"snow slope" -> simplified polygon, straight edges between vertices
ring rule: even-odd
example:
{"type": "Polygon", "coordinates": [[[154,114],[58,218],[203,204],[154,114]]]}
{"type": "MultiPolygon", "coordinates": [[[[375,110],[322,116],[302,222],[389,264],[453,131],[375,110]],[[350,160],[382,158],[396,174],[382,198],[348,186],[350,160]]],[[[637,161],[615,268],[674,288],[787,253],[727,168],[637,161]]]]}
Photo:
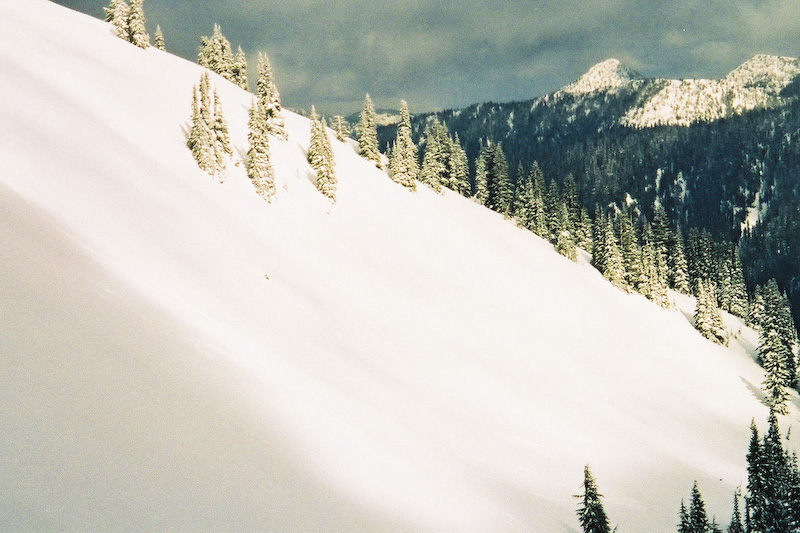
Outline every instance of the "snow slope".
{"type": "MultiPolygon", "coordinates": [[[[271,143],[279,190],[276,203],[266,204],[255,195],[241,167],[232,165],[222,185],[197,169],[184,144],[192,87],[200,79],[200,67],[154,49],[140,50],[112,36],[106,24],[41,0],[0,2],[0,241],[4,250],[0,279],[0,479],[0,523],[4,530],[78,530],[576,531],[575,507],[585,463],[591,464],[612,521],[623,531],[673,531],[679,503],[697,479],[710,511],[725,521],[734,489],[744,481],[748,426],[753,416],[763,426],[767,411],[758,401],[762,374],[749,357],[756,337],[747,328],[729,350],[700,339],[686,319],[692,302],[676,296],[683,311],[665,311],[614,289],[583,261],[576,265],[555,254],[550,245],[458,195],[407,191],[355,155],[351,145],[332,141],[339,175],[338,202],[332,206],[315,189],[304,155],[309,135],[308,120],[286,112],[289,140],[271,143]]],[[[246,108],[252,96],[215,76],[238,157],[246,150],[246,108]]],[[[797,397],[783,428],[797,418],[797,397]]]]}

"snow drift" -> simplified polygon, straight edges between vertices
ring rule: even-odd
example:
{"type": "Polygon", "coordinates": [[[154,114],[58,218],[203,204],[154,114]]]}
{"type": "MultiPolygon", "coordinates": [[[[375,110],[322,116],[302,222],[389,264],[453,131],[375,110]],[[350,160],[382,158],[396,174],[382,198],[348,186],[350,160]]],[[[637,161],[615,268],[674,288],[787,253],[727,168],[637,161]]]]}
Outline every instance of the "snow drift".
{"type": "MultiPolygon", "coordinates": [[[[0,235],[4,255],[0,272],[0,445],[0,522],[5,530],[110,529],[572,531],[584,464],[591,464],[613,524],[623,531],[673,531],[679,503],[697,478],[710,512],[725,521],[734,489],[744,482],[749,421],[767,418],[758,388],[764,376],[750,358],[756,337],[744,327],[728,350],[702,340],[681,311],[667,311],[611,287],[584,261],[576,265],[554,253],[550,245],[471,201],[450,193],[409,192],[357,157],[351,145],[334,141],[339,199],[333,206],[316,191],[305,157],[310,123],[287,111],[288,140],[271,142],[279,195],[271,205],[256,196],[238,161],[246,150],[247,93],[214,76],[237,153],[222,184],[197,169],[185,144],[193,85],[200,81],[200,67],[152,48],[144,51],[113,37],[109,25],[41,0],[0,3],[0,235]]],[[[691,310],[691,300],[676,296],[679,309],[691,310]]]]}

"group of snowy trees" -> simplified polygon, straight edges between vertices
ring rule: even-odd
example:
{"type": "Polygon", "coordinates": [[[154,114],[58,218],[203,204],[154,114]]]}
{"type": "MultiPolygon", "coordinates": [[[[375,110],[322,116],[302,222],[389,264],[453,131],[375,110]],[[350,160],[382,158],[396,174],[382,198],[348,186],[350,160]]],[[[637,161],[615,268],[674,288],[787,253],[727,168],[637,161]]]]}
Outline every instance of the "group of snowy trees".
{"type": "Polygon", "coordinates": [[[191,126],[187,139],[187,145],[199,167],[222,181],[228,159],[233,155],[226,121],[223,115],[221,104],[216,88],[213,93],[213,108],[210,92],[210,82],[208,74],[204,73],[201,77],[198,91],[198,86],[194,86],[192,90],[192,111],[191,126]]]}
{"type": "MultiPolygon", "coordinates": [[[[457,138],[450,137],[446,128],[434,120],[427,127],[419,147],[413,142],[408,105],[405,101],[401,101],[400,117],[397,126],[397,133],[394,141],[388,150],[389,164],[387,171],[392,180],[412,190],[416,189],[417,182],[423,183],[438,192],[443,186],[466,196],[470,196],[468,159],[457,138]]],[[[375,163],[378,168],[384,168],[377,138],[375,110],[369,95],[367,94],[356,130],[359,154],[366,159],[375,163]]]]}
{"type": "Polygon", "coordinates": [[[201,43],[198,54],[198,63],[240,87],[246,90],[248,86],[246,57],[240,45],[237,55],[233,55],[230,42],[224,36],[219,25],[215,24],[211,38],[206,36],[201,37],[201,43]]]}
{"type": "MultiPolygon", "coordinates": [[[[761,440],[755,423],[751,423],[751,438],[746,456],[747,464],[747,491],[744,497],[745,507],[743,513],[740,506],[741,489],[737,489],[733,498],[733,509],[728,527],[725,531],[729,533],[794,533],[800,531],[800,469],[796,455],[789,453],[784,449],[775,411],[770,410],[768,431],[761,440]]],[[[577,513],[583,533],[610,533],[609,522],[595,482],[587,464],[584,471],[583,495],[576,496],[582,500],[577,513]]],[[[678,533],[724,533],[714,516],[710,520],[696,480],[692,488],[688,507],[683,499],[680,504],[677,528],[678,533]]]]}
{"type": "MultiPolygon", "coordinates": [[[[119,37],[141,48],[146,48],[150,46],[150,38],[146,31],[144,11],[143,10],[143,0],[131,0],[129,5],[126,0],[111,0],[109,6],[104,9],[106,15],[105,20],[113,25],[115,34],[119,37]]],[[[156,44],[159,49],[164,49],[164,42],[163,35],[159,27],[156,32],[156,44]]]]}

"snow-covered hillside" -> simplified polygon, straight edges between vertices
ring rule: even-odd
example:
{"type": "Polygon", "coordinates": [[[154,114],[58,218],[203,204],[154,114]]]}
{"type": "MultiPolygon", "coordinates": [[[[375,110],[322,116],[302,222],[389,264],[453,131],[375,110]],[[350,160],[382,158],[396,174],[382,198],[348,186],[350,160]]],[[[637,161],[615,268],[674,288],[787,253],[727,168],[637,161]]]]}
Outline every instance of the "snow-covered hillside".
{"type": "Polygon", "coordinates": [[[623,124],[639,127],[648,127],[660,125],[670,125],[687,126],[699,121],[713,121],[756,109],[781,105],[781,91],[800,75],[800,59],[766,55],[756,55],[720,80],[662,80],[664,86],[639,107],[631,108],[622,120],[623,124]]]}
{"type": "MultiPolygon", "coordinates": [[[[457,194],[405,190],[357,156],[351,145],[332,140],[339,180],[335,206],[316,192],[305,156],[310,133],[308,120],[286,112],[287,141],[271,142],[278,196],[271,205],[256,196],[240,165],[231,164],[223,184],[198,170],[185,143],[193,90],[202,72],[198,66],[152,48],[144,51],[115,38],[106,24],[42,0],[0,3],[0,243],[3,249],[0,296],[0,525],[6,530],[540,531],[576,531],[575,511],[585,463],[591,465],[613,524],[623,531],[674,531],[679,503],[697,479],[710,513],[726,521],[735,488],[743,484],[750,419],[764,427],[767,409],[759,402],[762,373],[751,358],[755,334],[731,318],[728,325],[739,334],[729,350],[703,340],[686,319],[693,303],[676,295],[680,310],[667,311],[611,287],[584,261],[575,265],[554,252],[549,244],[457,194]]],[[[212,75],[228,120],[237,161],[247,149],[245,128],[251,95],[212,75]]],[[[797,419],[797,397],[781,422],[785,430],[797,419]]]]}

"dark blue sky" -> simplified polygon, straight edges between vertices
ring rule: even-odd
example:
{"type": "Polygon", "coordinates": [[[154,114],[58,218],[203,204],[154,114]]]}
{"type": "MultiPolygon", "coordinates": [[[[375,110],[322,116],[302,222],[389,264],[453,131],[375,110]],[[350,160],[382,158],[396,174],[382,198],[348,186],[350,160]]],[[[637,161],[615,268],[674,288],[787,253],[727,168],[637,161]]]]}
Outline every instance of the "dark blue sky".
{"type": "MultiPolygon", "coordinates": [[[[488,100],[499,102],[526,99],[545,94],[573,81],[594,64],[613,56],[648,77],[721,77],[756,53],[800,56],[800,0],[672,0],[667,2],[628,0],[509,0],[502,2],[483,0],[338,0],[144,0],[145,13],[151,36],[158,23],[164,32],[168,50],[195,61],[200,35],[210,35],[216,22],[235,48],[241,45],[252,64],[258,50],[268,53],[286,107],[308,109],[313,104],[324,113],[347,113],[359,110],[365,93],[370,94],[378,107],[399,107],[399,99],[407,99],[412,113],[467,105],[488,100]]],[[[99,18],[108,0],[54,0],[58,3],[99,18]]]]}

